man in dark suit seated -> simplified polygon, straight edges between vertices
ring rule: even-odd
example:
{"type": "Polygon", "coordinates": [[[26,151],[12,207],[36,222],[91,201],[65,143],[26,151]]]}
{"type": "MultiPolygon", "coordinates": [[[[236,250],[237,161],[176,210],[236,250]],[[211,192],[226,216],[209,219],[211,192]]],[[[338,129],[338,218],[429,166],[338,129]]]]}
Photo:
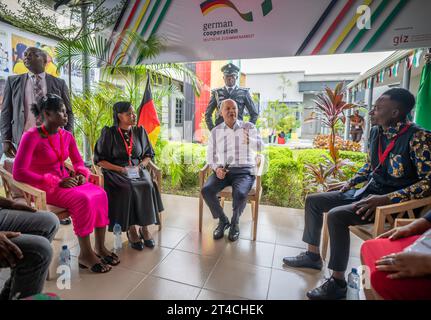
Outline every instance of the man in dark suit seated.
{"type": "MultiPolygon", "coordinates": [[[[38,48],[34,47],[28,47],[24,53],[24,65],[28,68],[29,72],[21,75],[15,75],[8,77],[5,87],[3,98],[0,126],[3,151],[7,157],[14,158],[23,133],[37,124],[38,120],[35,118],[30,110],[32,104],[37,102],[40,98],[48,93],[56,94],[63,99],[68,115],[68,122],[65,129],[73,133],[73,115],[67,86],[64,80],[52,76],[44,72],[47,61],[47,56],[45,52],[38,48]]],[[[61,224],[70,224],[70,219],[61,220],[61,224]]]]}
{"type": "Polygon", "coordinates": [[[407,90],[396,87],[387,91],[377,99],[375,105],[370,112],[371,122],[375,125],[370,131],[368,160],[352,179],[348,181],[340,191],[312,194],[307,196],[305,204],[305,224],[303,236],[303,241],[308,244],[307,250],[295,257],[286,257],[282,260],[287,266],[297,268],[309,268],[321,270],[323,266],[319,251],[320,239],[324,212],[328,213],[327,221],[330,240],[330,257],[328,268],[332,270],[332,276],[320,286],[306,293],[308,298],[318,300],[341,299],[346,297],[347,288],[345,277],[349,256],[350,244],[349,226],[373,223],[376,208],[382,206],[425,197],[431,195],[431,132],[419,127],[407,119],[415,104],[415,97],[407,90]],[[362,188],[356,188],[361,183],[366,185],[362,188]]]}

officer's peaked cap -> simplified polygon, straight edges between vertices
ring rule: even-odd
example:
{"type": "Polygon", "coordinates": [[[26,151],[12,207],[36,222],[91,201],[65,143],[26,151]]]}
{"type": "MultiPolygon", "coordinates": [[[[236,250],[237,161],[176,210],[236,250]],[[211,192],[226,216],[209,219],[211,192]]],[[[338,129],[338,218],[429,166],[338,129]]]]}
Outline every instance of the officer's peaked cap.
{"type": "Polygon", "coordinates": [[[240,69],[235,65],[231,63],[227,63],[229,64],[224,65],[221,69],[224,75],[237,75],[240,69]]]}

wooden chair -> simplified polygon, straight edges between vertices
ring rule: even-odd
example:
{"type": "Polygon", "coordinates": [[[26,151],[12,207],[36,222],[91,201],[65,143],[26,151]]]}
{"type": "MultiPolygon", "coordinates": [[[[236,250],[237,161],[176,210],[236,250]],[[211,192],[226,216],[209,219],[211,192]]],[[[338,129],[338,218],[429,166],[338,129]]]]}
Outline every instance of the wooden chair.
{"type": "MultiPolygon", "coordinates": [[[[360,238],[364,241],[375,238],[381,234],[395,227],[395,219],[400,219],[407,215],[410,221],[415,218],[414,209],[420,209],[420,215],[422,215],[430,210],[431,206],[431,197],[426,197],[426,198],[411,200],[405,202],[378,207],[376,209],[374,222],[366,225],[349,226],[350,232],[351,232],[360,238]]],[[[329,234],[327,222],[327,214],[325,211],[323,219],[322,237],[321,246],[321,255],[323,260],[326,260],[329,241],[329,234]]],[[[331,187],[331,191],[337,189],[331,187]]],[[[335,187],[341,187],[339,185],[335,187]]]]}
{"type": "Polygon", "coordinates": [[[394,228],[399,227],[401,227],[409,224],[415,221],[417,219],[400,218],[396,218],[394,224],[394,228]]]}
{"type": "MultiPolygon", "coordinates": [[[[70,216],[67,210],[63,208],[48,204],[46,203],[46,192],[30,185],[14,180],[12,175],[13,163],[10,159],[6,159],[3,165],[0,165],[0,174],[5,192],[6,197],[13,200],[21,202],[33,207],[38,210],[46,210],[55,213],[59,219],[64,219],[70,216]]],[[[101,176],[94,174],[90,174],[89,178],[89,182],[103,187],[101,176]]],[[[73,167],[71,163],[67,162],[66,161],[65,166],[68,170],[73,171],[73,167]]]]}
{"type": "MultiPolygon", "coordinates": [[[[155,184],[161,194],[162,186],[162,172],[160,168],[150,160],[147,166],[147,170],[148,170],[154,184],[155,184]]],[[[102,186],[104,185],[103,174],[100,166],[93,165],[92,169],[96,174],[100,176],[102,180],[101,184],[102,186]]],[[[162,216],[159,212],[158,216],[160,223],[158,228],[159,232],[162,228],[162,216]]]]}
{"type": "MultiPolygon", "coordinates": [[[[254,183],[252,188],[249,193],[247,199],[251,203],[252,217],[253,222],[252,235],[252,240],[256,241],[259,206],[260,201],[262,192],[262,183],[261,179],[265,163],[265,159],[263,155],[257,155],[257,168],[256,179],[254,183]]],[[[205,182],[209,176],[212,172],[211,168],[208,163],[199,171],[199,186],[201,191],[205,182]]],[[[222,190],[219,194],[220,199],[222,208],[224,204],[225,199],[232,199],[232,187],[228,186],[222,190]]],[[[200,191],[199,200],[199,232],[202,232],[203,214],[203,207],[204,199],[200,191]]]]}
{"type": "MultiPolygon", "coordinates": [[[[25,183],[15,181],[12,175],[13,161],[9,159],[6,159],[3,165],[0,165],[0,174],[5,192],[6,197],[13,200],[24,203],[38,210],[50,211],[57,215],[60,220],[69,217],[70,215],[67,209],[48,204],[46,201],[46,192],[25,183]]],[[[96,174],[90,174],[89,181],[94,184],[103,187],[103,182],[102,177],[96,174]]],[[[51,275],[56,273],[53,269],[57,264],[55,260],[53,259],[48,271],[47,280],[51,280],[51,275]]],[[[65,162],[65,167],[70,171],[74,171],[72,164],[68,162],[65,162]]]]}

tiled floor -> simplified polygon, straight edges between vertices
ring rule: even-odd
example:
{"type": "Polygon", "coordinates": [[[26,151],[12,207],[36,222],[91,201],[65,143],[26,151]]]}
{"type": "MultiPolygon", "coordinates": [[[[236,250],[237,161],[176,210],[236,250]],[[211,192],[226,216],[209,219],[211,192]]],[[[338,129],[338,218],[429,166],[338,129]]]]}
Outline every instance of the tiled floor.
{"type": "MultiPolygon", "coordinates": [[[[302,210],[265,206],[260,206],[258,233],[257,242],[251,241],[251,212],[249,204],[240,220],[241,238],[235,243],[228,242],[227,238],[216,241],[212,240],[212,231],[216,224],[206,207],[204,213],[204,229],[201,235],[198,231],[198,199],[168,195],[163,195],[165,210],[163,219],[164,225],[160,233],[155,226],[152,230],[157,246],[153,249],[146,248],[141,252],[136,251],[127,246],[126,238],[120,255],[122,263],[107,274],[94,274],[87,271],[78,270],[77,259],[79,248],[71,226],[62,226],[54,242],[55,256],[57,260],[60,246],[65,243],[71,248],[72,258],[72,276],[71,289],[62,290],[58,289],[56,280],[46,281],[45,291],[58,293],[63,299],[305,299],[305,292],[314,287],[330,272],[326,268],[322,271],[296,270],[283,266],[282,258],[287,255],[297,255],[305,246],[301,240],[304,221],[302,210]]],[[[360,265],[359,257],[360,239],[352,235],[350,267],[360,265]]],[[[0,288],[8,276],[8,270],[3,269],[0,273],[0,288]]],[[[231,217],[231,202],[226,202],[226,214],[231,217]]],[[[113,247],[113,239],[110,233],[107,240],[109,247],[113,247]]],[[[51,269],[55,270],[55,260],[51,269]]]]}

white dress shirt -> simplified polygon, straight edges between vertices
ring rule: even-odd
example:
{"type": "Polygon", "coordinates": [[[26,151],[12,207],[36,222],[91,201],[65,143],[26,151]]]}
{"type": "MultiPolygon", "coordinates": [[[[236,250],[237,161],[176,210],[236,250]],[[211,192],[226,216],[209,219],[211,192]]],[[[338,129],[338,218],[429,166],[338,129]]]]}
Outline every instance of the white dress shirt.
{"type": "Polygon", "coordinates": [[[256,127],[251,123],[237,120],[232,128],[228,127],[225,122],[218,125],[212,130],[209,138],[207,152],[207,162],[214,171],[218,167],[220,167],[229,164],[229,167],[241,167],[256,168],[256,153],[263,150],[264,144],[256,127]],[[249,137],[247,144],[246,134],[247,130],[249,137]]]}
{"type": "Polygon", "coordinates": [[[228,91],[229,95],[237,88],[237,85],[235,85],[232,87],[225,86],[226,90],[228,91]],[[231,89],[231,91],[228,90],[231,89]]]}

